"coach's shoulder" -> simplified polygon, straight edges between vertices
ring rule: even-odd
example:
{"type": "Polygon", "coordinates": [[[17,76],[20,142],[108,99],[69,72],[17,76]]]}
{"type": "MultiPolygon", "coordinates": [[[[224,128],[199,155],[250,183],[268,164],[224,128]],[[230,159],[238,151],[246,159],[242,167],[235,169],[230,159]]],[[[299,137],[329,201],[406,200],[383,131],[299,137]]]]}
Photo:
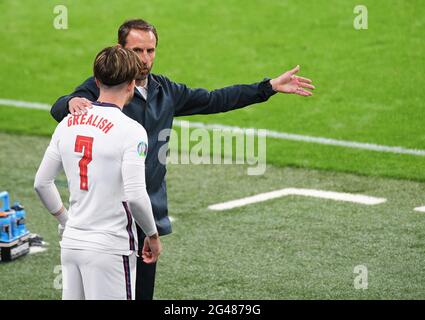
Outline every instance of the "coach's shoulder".
{"type": "Polygon", "coordinates": [[[168,87],[172,84],[175,83],[167,77],[163,75],[154,74],[150,74],[152,80],[156,81],[158,84],[164,87],[168,87]]]}
{"type": "Polygon", "coordinates": [[[91,76],[87,78],[82,84],[84,86],[93,87],[97,88],[97,87],[94,76],[91,76]]]}
{"type": "Polygon", "coordinates": [[[159,75],[151,74],[152,79],[156,81],[162,87],[165,92],[172,94],[178,97],[181,95],[181,91],[186,89],[186,85],[174,81],[163,75],[159,75]]]}

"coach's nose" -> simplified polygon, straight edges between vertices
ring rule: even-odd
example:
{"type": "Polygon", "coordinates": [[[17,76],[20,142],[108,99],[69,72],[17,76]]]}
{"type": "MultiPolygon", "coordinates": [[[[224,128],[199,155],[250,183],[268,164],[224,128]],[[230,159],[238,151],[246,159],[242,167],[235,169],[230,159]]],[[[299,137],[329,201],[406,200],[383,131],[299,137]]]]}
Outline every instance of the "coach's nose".
{"type": "Polygon", "coordinates": [[[140,58],[143,63],[143,64],[147,64],[148,60],[148,55],[146,50],[143,50],[140,54],[140,58]]]}

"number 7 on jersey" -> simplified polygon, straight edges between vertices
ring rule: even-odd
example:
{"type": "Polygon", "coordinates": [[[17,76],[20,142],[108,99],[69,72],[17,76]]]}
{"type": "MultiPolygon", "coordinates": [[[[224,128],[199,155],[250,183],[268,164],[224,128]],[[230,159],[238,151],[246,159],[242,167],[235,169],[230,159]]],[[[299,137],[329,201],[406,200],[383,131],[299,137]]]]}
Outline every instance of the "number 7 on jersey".
{"type": "Polygon", "coordinates": [[[75,147],[74,151],[80,153],[84,152],[83,156],[79,162],[80,174],[80,190],[88,190],[88,164],[92,161],[92,157],[93,137],[90,137],[77,135],[75,143],[75,147]]]}

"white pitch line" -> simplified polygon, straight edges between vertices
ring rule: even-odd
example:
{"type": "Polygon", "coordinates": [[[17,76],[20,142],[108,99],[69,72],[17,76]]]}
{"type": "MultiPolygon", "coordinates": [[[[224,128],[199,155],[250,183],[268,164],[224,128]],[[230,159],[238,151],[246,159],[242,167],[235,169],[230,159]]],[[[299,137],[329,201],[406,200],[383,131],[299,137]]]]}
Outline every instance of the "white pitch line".
{"type": "Polygon", "coordinates": [[[284,140],[297,141],[327,145],[345,147],[373,151],[400,154],[405,154],[419,156],[425,156],[425,150],[417,149],[410,149],[398,146],[389,146],[351,141],[334,139],[322,137],[316,137],[289,133],[279,132],[265,129],[251,128],[243,128],[235,126],[230,126],[218,124],[207,124],[199,122],[194,122],[175,120],[174,124],[179,127],[202,128],[213,130],[214,129],[229,130],[234,133],[242,133],[246,135],[257,135],[260,130],[264,131],[267,137],[284,140]]]}
{"type": "Polygon", "coordinates": [[[29,254],[35,254],[47,251],[47,248],[43,247],[36,246],[32,246],[31,245],[29,254]]]}
{"type": "Polygon", "coordinates": [[[291,195],[296,195],[341,201],[356,203],[367,205],[375,205],[388,201],[384,198],[378,198],[364,195],[335,192],[310,189],[288,188],[284,189],[263,193],[248,197],[231,201],[215,204],[208,207],[211,210],[221,211],[256,203],[291,195]]]}
{"type": "MultiPolygon", "coordinates": [[[[263,130],[267,137],[284,140],[295,141],[343,147],[380,152],[399,154],[404,154],[418,156],[425,156],[425,150],[417,149],[411,149],[398,146],[388,146],[376,144],[334,139],[322,137],[318,137],[281,132],[264,129],[242,128],[235,126],[230,126],[218,124],[207,124],[199,122],[192,122],[176,120],[175,119],[174,124],[179,127],[186,127],[211,129],[231,130],[229,131],[252,135],[257,134],[259,130],[263,130]]],[[[34,102],[30,102],[6,99],[0,99],[0,105],[16,107],[46,110],[50,110],[51,106],[47,104],[34,102]]]]}
{"type": "Polygon", "coordinates": [[[0,105],[16,107],[33,109],[50,110],[51,106],[47,104],[35,102],[30,102],[14,100],[4,99],[0,99],[0,105]]]}
{"type": "Polygon", "coordinates": [[[418,207],[413,210],[420,212],[425,212],[425,206],[421,207],[418,207]]]}

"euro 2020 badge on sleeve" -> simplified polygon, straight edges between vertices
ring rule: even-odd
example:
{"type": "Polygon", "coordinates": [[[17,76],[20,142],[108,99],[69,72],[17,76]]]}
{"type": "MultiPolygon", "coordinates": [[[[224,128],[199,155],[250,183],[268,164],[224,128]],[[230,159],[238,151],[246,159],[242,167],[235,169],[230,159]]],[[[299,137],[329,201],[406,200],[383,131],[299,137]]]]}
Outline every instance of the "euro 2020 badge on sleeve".
{"type": "Polygon", "coordinates": [[[148,148],[147,144],[143,141],[142,141],[138,144],[137,149],[137,151],[139,155],[140,156],[145,158],[147,154],[147,150],[148,148]]]}

